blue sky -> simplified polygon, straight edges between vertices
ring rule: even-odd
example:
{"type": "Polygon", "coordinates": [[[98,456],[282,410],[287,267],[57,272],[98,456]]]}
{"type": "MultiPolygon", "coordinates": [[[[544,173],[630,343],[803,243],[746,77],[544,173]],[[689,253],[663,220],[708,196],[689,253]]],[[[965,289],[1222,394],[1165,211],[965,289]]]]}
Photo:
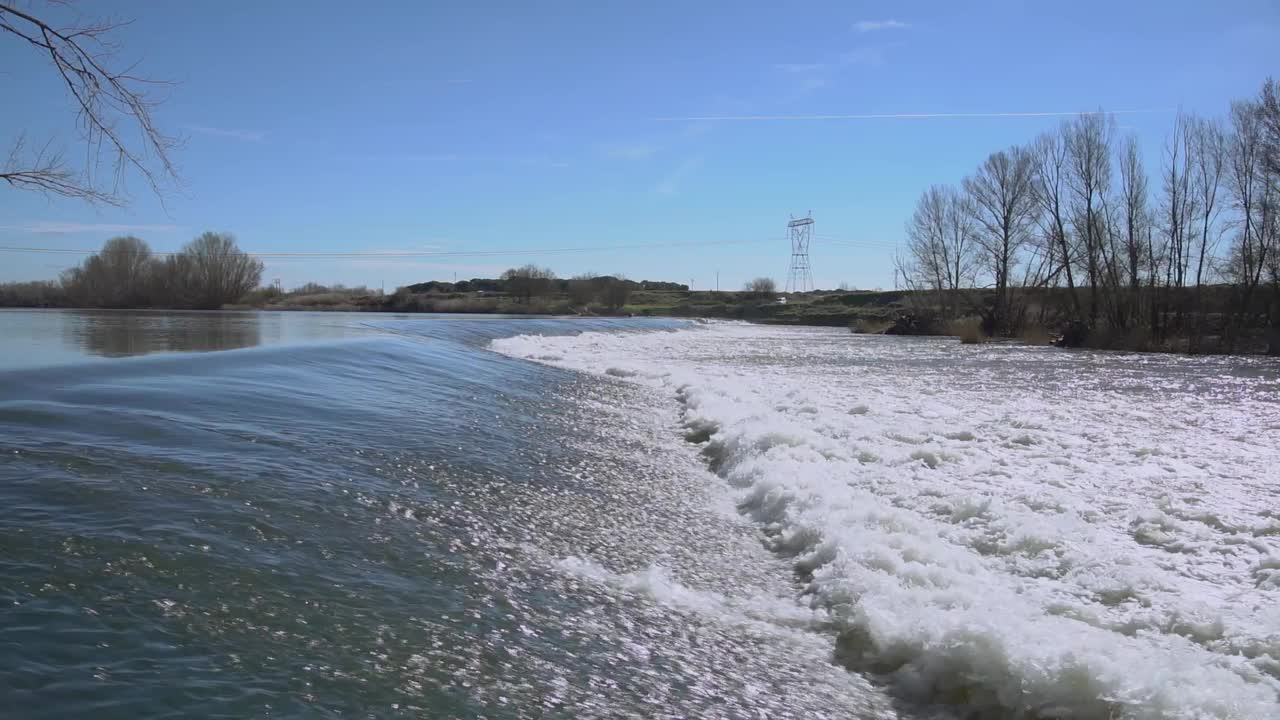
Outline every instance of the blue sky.
{"type": "MultiPolygon", "coordinates": [[[[292,286],[308,281],[395,286],[422,280],[494,275],[510,265],[537,261],[565,276],[589,270],[712,286],[732,288],[757,275],[784,279],[789,253],[783,231],[790,214],[814,213],[817,236],[811,255],[818,286],[891,287],[893,248],[920,192],[933,183],[956,182],[993,150],[1029,140],[1061,119],[1048,116],[811,119],[815,116],[1072,112],[1095,109],[1148,111],[1117,117],[1122,130],[1138,133],[1153,164],[1177,109],[1222,116],[1231,100],[1254,95],[1266,75],[1280,73],[1280,6],[1267,0],[1214,2],[926,3],[547,3],[103,2],[81,4],[84,11],[136,19],[120,32],[122,60],[140,60],[143,73],[177,82],[158,114],[165,127],[188,138],[177,155],[184,186],[161,205],[135,181],[129,209],[97,208],[0,187],[0,245],[94,249],[113,234],[136,233],[158,250],[173,250],[203,230],[230,230],[245,250],[262,252],[527,251],[506,255],[268,261],[266,276],[292,286]],[[680,246],[551,254],[536,249],[679,244],[680,246]]],[[[0,143],[22,131],[76,149],[69,107],[50,66],[16,41],[0,36],[0,143]]],[[[2,252],[0,280],[51,278],[76,258],[2,252]]]]}

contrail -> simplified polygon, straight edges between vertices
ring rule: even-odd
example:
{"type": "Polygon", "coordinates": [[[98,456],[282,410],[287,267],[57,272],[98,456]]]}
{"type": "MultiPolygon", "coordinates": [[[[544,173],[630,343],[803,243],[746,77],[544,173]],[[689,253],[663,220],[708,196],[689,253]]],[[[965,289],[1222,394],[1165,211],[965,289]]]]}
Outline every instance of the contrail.
{"type": "Polygon", "coordinates": [[[916,119],[1015,118],[1052,117],[1087,115],[1119,115],[1175,112],[1171,109],[1122,109],[1121,110],[1077,111],[996,112],[976,113],[888,113],[864,114],[798,115],[752,115],[718,116],[665,117],[656,119],[667,121],[828,121],[839,120],[916,119]]]}

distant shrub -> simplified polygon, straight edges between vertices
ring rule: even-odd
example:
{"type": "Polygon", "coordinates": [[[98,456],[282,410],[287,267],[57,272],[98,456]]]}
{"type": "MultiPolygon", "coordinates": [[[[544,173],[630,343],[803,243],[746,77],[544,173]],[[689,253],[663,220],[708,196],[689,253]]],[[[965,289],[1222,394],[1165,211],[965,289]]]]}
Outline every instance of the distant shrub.
{"type": "Polygon", "coordinates": [[[990,338],[983,331],[981,318],[967,317],[951,321],[948,327],[948,334],[958,337],[962,344],[977,344],[985,342],[990,338]]]}
{"type": "Polygon", "coordinates": [[[499,300],[495,298],[456,298],[452,299],[427,300],[422,303],[422,308],[429,312],[452,313],[492,313],[499,310],[499,300]]]}
{"type": "Polygon", "coordinates": [[[1023,342],[1034,345],[1047,345],[1052,343],[1056,337],[1045,327],[1037,324],[1027,323],[1022,329],[1019,337],[1023,342]]]}
{"type": "Polygon", "coordinates": [[[894,324],[892,320],[881,318],[861,318],[851,321],[849,324],[850,331],[855,334],[882,334],[894,324]]]}
{"type": "Polygon", "coordinates": [[[744,292],[748,293],[752,296],[759,298],[772,299],[776,294],[776,283],[772,278],[764,277],[758,277],[744,284],[744,292]]]}
{"type": "Polygon", "coordinates": [[[58,283],[49,281],[0,283],[0,306],[13,307],[56,307],[65,305],[69,302],[65,291],[58,283]]]}
{"type": "Polygon", "coordinates": [[[239,304],[254,307],[262,307],[278,301],[285,295],[280,289],[274,286],[265,286],[251,291],[239,300],[239,304]]]}

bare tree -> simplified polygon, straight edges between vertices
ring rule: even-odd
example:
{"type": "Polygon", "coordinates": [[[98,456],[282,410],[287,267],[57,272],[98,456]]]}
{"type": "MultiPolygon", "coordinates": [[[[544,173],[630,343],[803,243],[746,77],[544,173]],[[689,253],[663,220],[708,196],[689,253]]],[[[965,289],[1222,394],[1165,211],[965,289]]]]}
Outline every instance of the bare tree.
{"type": "Polygon", "coordinates": [[[1276,182],[1280,182],[1280,82],[1269,78],[1264,83],[1259,104],[1259,112],[1264,131],[1263,151],[1264,155],[1264,165],[1269,176],[1276,182]]]}
{"type": "Polygon", "coordinates": [[[1049,255],[1065,274],[1072,311],[1072,319],[1078,320],[1081,314],[1079,297],[1076,290],[1073,266],[1075,261],[1070,234],[1068,230],[1069,204],[1067,181],[1069,169],[1065,124],[1059,131],[1045,133],[1038,138],[1033,147],[1034,166],[1033,185],[1039,210],[1037,220],[1041,230],[1042,243],[1049,255]]]}
{"type": "Polygon", "coordinates": [[[527,303],[534,297],[538,297],[548,294],[556,277],[555,273],[550,269],[530,264],[517,268],[509,269],[502,274],[501,278],[506,284],[506,291],[527,303]]]}
{"type": "Polygon", "coordinates": [[[1112,178],[1111,147],[1115,120],[1099,112],[1081,115],[1066,126],[1066,143],[1069,161],[1067,184],[1072,194],[1072,221],[1082,246],[1082,254],[1090,290],[1089,323],[1094,325],[1098,318],[1100,285],[1104,282],[1103,267],[1107,227],[1106,204],[1112,178]]]}
{"type": "Polygon", "coordinates": [[[957,295],[960,289],[976,285],[977,263],[977,229],[974,222],[974,213],[969,197],[952,188],[948,188],[944,218],[944,243],[949,264],[947,276],[949,285],[953,295],[957,295]]]}
{"type": "Polygon", "coordinates": [[[610,310],[616,311],[625,306],[631,295],[634,283],[627,280],[621,273],[616,275],[599,278],[600,284],[600,298],[610,310]]]}
{"type": "Polygon", "coordinates": [[[974,175],[965,178],[963,185],[979,230],[976,237],[995,282],[996,300],[990,323],[994,334],[1008,334],[1011,330],[1011,301],[1009,291],[1011,273],[1018,260],[1020,250],[1027,241],[1037,209],[1032,185],[1032,156],[1024,149],[1016,146],[990,155],[974,175]]]}
{"type": "Polygon", "coordinates": [[[1224,133],[1220,124],[1212,119],[1196,118],[1189,125],[1192,141],[1193,188],[1197,213],[1198,251],[1195,280],[1197,307],[1199,303],[1208,260],[1218,240],[1218,217],[1221,210],[1219,192],[1226,163],[1226,145],[1224,133]]]}
{"type": "Polygon", "coordinates": [[[758,277],[746,283],[744,287],[745,291],[759,297],[766,298],[772,298],[776,293],[776,283],[772,278],[764,277],[758,277]]]}
{"type": "Polygon", "coordinates": [[[230,234],[206,232],[196,238],[166,262],[166,273],[182,304],[204,309],[216,309],[225,304],[234,303],[259,285],[263,268],[262,261],[240,250],[230,234]]]}
{"type": "Polygon", "coordinates": [[[1236,225],[1237,232],[1228,255],[1227,274],[1238,287],[1241,295],[1236,322],[1241,322],[1250,309],[1257,289],[1280,241],[1276,236],[1280,191],[1271,180],[1266,163],[1266,130],[1262,104],[1246,101],[1233,103],[1231,110],[1231,131],[1227,138],[1227,185],[1232,209],[1237,218],[1236,225]]]}
{"type": "Polygon", "coordinates": [[[100,252],[87,258],[78,266],[62,273],[63,289],[75,304],[82,306],[117,308],[141,306],[149,303],[153,261],[152,251],[145,242],[135,237],[127,236],[108,240],[100,252]]]}
{"type": "Polygon", "coordinates": [[[1141,149],[1136,135],[1130,134],[1122,142],[1120,161],[1121,200],[1124,229],[1123,247],[1130,290],[1136,292],[1140,286],[1140,273],[1144,258],[1145,240],[1149,215],[1148,202],[1149,196],[1148,181],[1141,155],[1141,149]]]}
{"type": "Polygon", "coordinates": [[[950,187],[934,186],[923,194],[907,227],[907,250],[911,257],[904,270],[914,276],[912,284],[931,288],[937,295],[940,308],[944,316],[954,314],[958,300],[958,289],[973,284],[975,233],[971,211],[967,204],[967,199],[950,187]]]}
{"type": "Polygon", "coordinates": [[[152,117],[158,101],[151,93],[167,84],[135,75],[135,65],[117,65],[116,58],[119,49],[114,32],[128,23],[112,20],[93,20],[60,27],[10,3],[0,0],[0,35],[8,34],[12,39],[47,58],[73,102],[76,112],[76,127],[86,147],[86,162],[77,169],[67,161],[66,154],[50,141],[33,147],[23,134],[14,139],[0,178],[12,187],[113,205],[126,205],[125,178],[131,172],[138,174],[157,196],[178,177],[170,155],[180,140],[163,132],[152,117]]]}
{"type": "Polygon", "coordinates": [[[1163,176],[1164,201],[1162,211],[1168,251],[1166,285],[1180,287],[1185,285],[1189,262],[1193,218],[1196,214],[1192,184],[1193,172],[1192,143],[1189,119],[1180,114],[1176,119],[1174,128],[1165,145],[1163,176]]]}
{"type": "MultiPolygon", "coordinates": [[[[1260,121],[1263,129],[1263,163],[1268,191],[1274,191],[1276,195],[1280,195],[1280,83],[1268,77],[1263,86],[1259,106],[1260,121]]],[[[1276,240],[1277,244],[1266,263],[1272,289],[1270,343],[1269,352],[1273,355],[1280,355],[1280,240],[1276,240]]],[[[1272,205],[1272,218],[1276,213],[1276,207],[1272,205]]]]}
{"type": "Polygon", "coordinates": [[[1134,321],[1139,320],[1140,312],[1141,272],[1146,264],[1151,234],[1151,218],[1149,206],[1149,191],[1148,180],[1141,156],[1141,149],[1136,136],[1132,134],[1123,139],[1120,158],[1120,202],[1123,219],[1123,234],[1122,243],[1123,255],[1126,265],[1129,292],[1134,321]]]}
{"type": "Polygon", "coordinates": [[[929,188],[919,199],[915,211],[906,226],[908,262],[904,269],[910,274],[914,285],[930,288],[937,294],[939,304],[944,315],[948,315],[945,292],[949,288],[946,277],[950,263],[946,255],[946,191],[944,187],[935,185],[929,188]]]}

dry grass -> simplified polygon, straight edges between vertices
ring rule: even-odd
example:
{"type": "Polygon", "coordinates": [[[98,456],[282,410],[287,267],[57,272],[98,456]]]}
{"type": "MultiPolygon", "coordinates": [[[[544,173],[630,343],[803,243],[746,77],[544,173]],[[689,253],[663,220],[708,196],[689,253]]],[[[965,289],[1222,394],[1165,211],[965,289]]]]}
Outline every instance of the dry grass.
{"type": "Polygon", "coordinates": [[[893,326],[893,322],[885,319],[869,318],[861,318],[851,322],[849,326],[852,333],[857,334],[882,334],[889,328],[893,326]]]}
{"type": "Polygon", "coordinates": [[[1055,336],[1046,328],[1040,325],[1028,324],[1021,332],[1019,336],[1022,341],[1028,344],[1037,345],[1049,345],[1055,340],[1055,336]]]}
{"type": "Polygon", "coordinates": [[[951,321],[947,330],[948,334],[958,337],[962,344],[978,344],[988,341],[989,337],[982,330],[980,317],[967,317],[951,321]]]}

